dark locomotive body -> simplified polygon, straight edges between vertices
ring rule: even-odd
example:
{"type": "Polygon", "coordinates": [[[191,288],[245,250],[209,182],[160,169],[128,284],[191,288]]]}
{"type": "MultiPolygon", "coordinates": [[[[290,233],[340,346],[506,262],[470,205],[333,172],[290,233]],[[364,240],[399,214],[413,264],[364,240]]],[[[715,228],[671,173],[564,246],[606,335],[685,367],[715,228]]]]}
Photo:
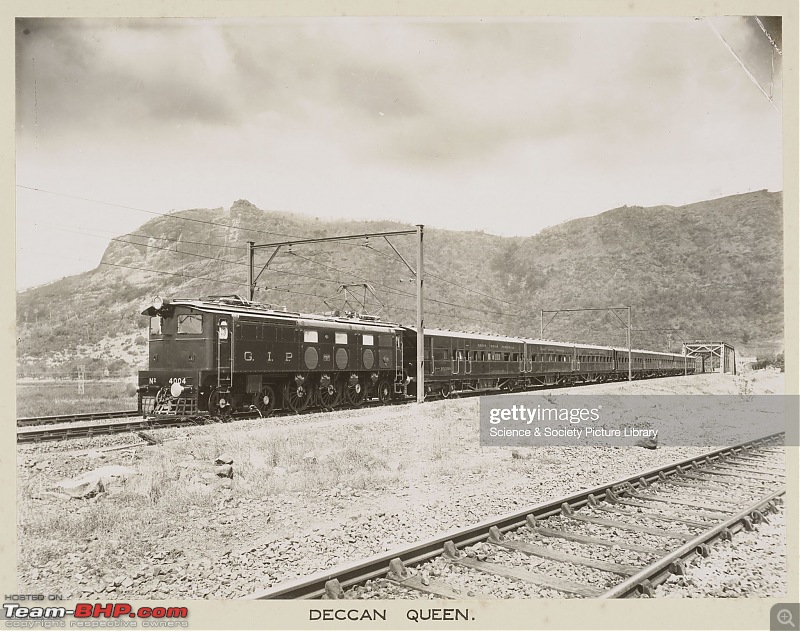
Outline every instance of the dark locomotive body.
{"type": "MultiPolygon", "coordinates": [[[[257,412],[266,417],[276,408],[300,411],[313,406],[329,409],[341,404],[356,406],[371,398],[382,403],[417,395],[416,329],[366,319],[331,317],[276,311],[236,296],[220,296],[194,300],[157,301],[142,313],[150,317],[149,370],[139,372],[139,410],[145,415],[203,415],[224,416],[239,412],[257,412]]],[[[424,347],[425,394],[446,396],[460,392],[518,391],[539,386],[590,383],[628,379],[628,349],[426,329],[424,347]]],[[[676,354],[637,350],[631,352],[633,379],[689,374],[703,371],[696,359],[676,354]]]]}
{"type": "Polygon", "coordinates": [[[149,370],[139,373],[139,407],[144,414],[155,415],[167,414],[190,415],[207,413],[217,415],[256,410],[266,416],[277,407],[300,411],[312,405],[331,408],[343,402],[357,406],[370,396],[385,402],[406,393],[402,370],[402,331],[399,327],[380,323],[278,312],[237,297],[213,297],[199,300],[158,301],[142,313],[151,317],[149,349],[149,370]]]}

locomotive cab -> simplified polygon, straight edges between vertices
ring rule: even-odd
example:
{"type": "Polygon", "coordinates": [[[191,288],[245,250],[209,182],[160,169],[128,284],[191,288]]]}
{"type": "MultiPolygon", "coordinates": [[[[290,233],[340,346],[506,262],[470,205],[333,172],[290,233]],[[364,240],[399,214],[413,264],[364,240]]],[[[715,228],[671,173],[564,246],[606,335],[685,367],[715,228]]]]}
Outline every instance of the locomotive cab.
{"type": "Polygon", "coordinates": [[[213,370],[213,357],[214,323],[209,315],[185,305],[173,305],[167,300],[156,298],[152,306],[143,311],[142,315],[149,316],[148,370],[139,372],[139,410],[144,414],[160,412],[187,415],[199,412],[199,402],[207,395],[201,379],[203,372],[213,370]]]}

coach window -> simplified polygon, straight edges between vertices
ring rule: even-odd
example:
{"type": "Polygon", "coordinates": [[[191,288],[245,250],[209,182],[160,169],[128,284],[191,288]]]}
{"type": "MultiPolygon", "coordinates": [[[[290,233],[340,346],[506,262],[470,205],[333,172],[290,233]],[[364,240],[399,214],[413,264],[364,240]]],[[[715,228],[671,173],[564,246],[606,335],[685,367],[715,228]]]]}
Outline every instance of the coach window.
{"type": "Polygon", "coordinates": [[[162,335],[162,325],[163,319],[159,316],[152,316],[150,319],[150,335],[162,335]]]}
{"type": "Polygon", "coordinates": [[[309,343],[318,343],[318,332],[313,330],[304,330],[304,342],[309,343]]]}
{"type": "Polygon", "coordinates": [[[202,315],[196,314],[188,314],[184,315],[179,315],[177,319],[177,335],[193,335],[202,334],[203,324],[203,320],[202,315]]]}
{"type": "Polygon", "coordinates": [[[373,335],[367,334],[363,334],[362,339],[362,345],[369,346],[373,345],[374,343],[373,339],[373,335]]]}

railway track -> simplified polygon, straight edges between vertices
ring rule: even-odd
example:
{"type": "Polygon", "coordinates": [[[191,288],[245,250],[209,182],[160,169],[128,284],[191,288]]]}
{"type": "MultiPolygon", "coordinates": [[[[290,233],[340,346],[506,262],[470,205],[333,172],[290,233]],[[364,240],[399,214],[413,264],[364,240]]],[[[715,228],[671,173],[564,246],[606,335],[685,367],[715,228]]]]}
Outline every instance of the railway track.
{"type": "Polygon", "coordinates": [[[75,422],[79,422],[125,418],[140,416],[138,410],[123,410],[119,411],[92,413],[84,413],[49,416],[26,417],[17,419],[17,427],[19,428],[75,422]]]}
{"type": "MultiPolygon", "coordinates": [[[[107,421],[103,422],[74,424],[61,427],[54,427],[50,425],[25,428],[17,428],[17,444],[43,442],[79,438],[87,438],[127,432],[134,432],[171,427],[175,427],[192,424],[192,420],[164,417],[157,419],[122,420],[111,422],[107,421]]],[[[135,416],[141,416],[137,412],[135,416]]]]}
{"type": "Polygon", "coordinates": [[[428,596],[461,600],[518,597],[562,597],[622,598],[654,595],[654,588],[674,574],[683,574],[688,561],[697,555],[708,556],[715,541],[731,538],[738,530],[751,530],[781,503],[785,490],[783,432],[712,452],[528,508],[396,550],[328,570],[255,593],[248,599],[379,598],[417,598],[428,596]]]}
{"type": "MultiPolygon", "coordinates": [[[[129,422],[108,422],[92,423],[92,421],[111,421],[142,416],[137,410],[117,411],[17,418],[17,443],[31,443],[109,435],[119,433],[171,427],[206,424],[236,420],[258,418],[258,413],[249,412],[237,413],[224,419],[203,416],[189,417],[173,417],[168,415],[129,422]],[[76,423],[72,426],[45,428],[41,427],[61,424],[76,423]]],[[[446,397],[435,395],[426,396],[426,400],[453,399],[486,395],[509,394],[566,388],[575,386],[577,384],[556,384],[520,391],[476,391],[454,392],[446,397]]],[[[308,414],[329,411],[319,407],[314,407],[298,412],[287,410],[276,410],[268,418],[308,414]]],[[[409,397],[382,404],[375,400],[364,402],[360,407],[392,406],[411,403],[415,400],[409,397]]],[[[352,409],[345,405],[339,405],[334,410],[352,409]]]]}
{"type": "MultiPolygon", "coordinates": [[[[138,411],[116,412],[23,418],[17,420],[17,444],[55,441],[76,438],[87,438],[122,433],[185,426],[202,425],[248,419],[259,418],[258,413],[247,412],[235,414],[224,419],[205,416],[183,417],[165,415],[156,417],[142,418],[138,411]],[[118,420],[132,417],[141,417],[135,421],[118,420]],[[70,424],[57,427],[53,426],[61,423],[70,424]]],[[[298,413],[286,410],[280,410],[273,413],[269,418],[318,413],[324,411],[318,407],[298,413]]],[[[384,404],[374,401],[364,402],[360,407],[364,408],[381,406],[385,407],[407,403],[404,399],[384,404]]],[[[335,410],[348,409],[345,405],[335,410]]]]}

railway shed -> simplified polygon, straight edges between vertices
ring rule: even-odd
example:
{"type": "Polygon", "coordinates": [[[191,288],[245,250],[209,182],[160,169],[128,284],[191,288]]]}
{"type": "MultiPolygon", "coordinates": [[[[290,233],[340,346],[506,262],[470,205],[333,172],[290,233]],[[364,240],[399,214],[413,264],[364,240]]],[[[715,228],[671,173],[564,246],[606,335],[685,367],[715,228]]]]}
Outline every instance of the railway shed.
{"type": "Polygon", "coordinates": [[[683,353],[690,357],[699,357],[703,359],[703,372],[711,372],[730,373],[736,376],[736,357],[734,347],[724,342],[711,342],[695,341],[695,342],[683,344],[683,353]]]}

